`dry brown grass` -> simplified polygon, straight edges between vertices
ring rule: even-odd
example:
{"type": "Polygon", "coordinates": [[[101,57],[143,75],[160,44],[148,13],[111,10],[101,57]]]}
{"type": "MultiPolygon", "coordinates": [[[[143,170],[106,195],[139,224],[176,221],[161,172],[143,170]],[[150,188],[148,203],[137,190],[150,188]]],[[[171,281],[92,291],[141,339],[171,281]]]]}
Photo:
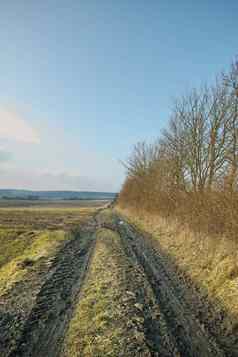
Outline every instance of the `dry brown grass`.
{"type": "Polygon", "coordinates": [[[216,239],[211,235],[201,232],[196,232],[190,228],[186,222],[182,222],[178,219],[161,217],[157,214],[150,214],[129,209],[125,209],[117,208],[119,212],[127,217],[140,228],[152,234],[153,241],[159,243],[160,249],[174,261],[180,272],[185,272],[186,275],[195,286],[199,287],[201,291],[205,291],[210,302],[214,303],[217,314],[219,314],[220,309],[228,311],[221,323],[221,329],[223,329],[225,335],[231,335],[235,333],[237,327],[238,313],[238,241],[221,234],[216,236],[216,239]]]}
{"type": "Polygon", "coordinates": [[[140,182],[131,178],[126,181],[120,194],[118,202],[121,208],[129,208],[138,211],[142,211],[148,214],[157,215],[164,218],[171,218],[189,226],[190,229],[196,232],[212,235],[213,237],[225,235],[228,240],[237,239],[238,235],[238,192],[214,191],[194,192],[174,191],[168,192],[156,191],[156,185],[154,181],[149,185],[142,179],[140,182]]]}

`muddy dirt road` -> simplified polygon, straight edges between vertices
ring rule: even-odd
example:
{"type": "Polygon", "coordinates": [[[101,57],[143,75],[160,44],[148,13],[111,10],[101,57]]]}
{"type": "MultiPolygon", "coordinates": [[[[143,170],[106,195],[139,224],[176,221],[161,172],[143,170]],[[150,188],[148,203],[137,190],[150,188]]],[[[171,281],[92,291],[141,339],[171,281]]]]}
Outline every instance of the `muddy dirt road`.
{"type": "MultiPolygon", "coordinates": [[[[89,278],[91,282],[91,291],[99,286],[92,284],[93,277],[91,265],[97,264],[99,257],[95,258],[98,235],[102,240],[104,236],[97,233],[103,229],[106,240],[112,233],[116,235],[116,247],[113,251],[116,258],[107,266],[105,262],[100,269],[109,269],[113,263],[115,268],[111,279],[118,279],[120,289],[117,293],[113,292],[113,304],[120,304],[120,311],[123,321],[123,312],[128,318],[120,329],[121,336],[126,337],[125,344],[129,346],[132,334],[136,338],[131,345],[135,346],[134,350],[127,348],[118,353],[118,346],[114,347],[110,340],[111,350],[107,353],[98,353],[97,356],[179,356],[188,357],[233,356],[222,350],[214,337],[209,335],[203,326],[193,314],[188,304],[180,296],[177,282],[171,276],[161,256],[140,233],[110,210],[103,210],[82,226],[62,248],[48,267],[39,272],[43,280],[35,289],[30,303],[22,305],[20,310],[16,308],[17,293],[15,301],[7,302],[6,296],[4,301],[0,301],[0,356],[64,357],[64,351],[65,337],[69,331],[70,321],[74,318],[75,312],[80,303],[82,290],[89,278]],[[120,259],[116,257],[117,250],[120,255],[120,259]],[[143,349],[139,349],[139,345],[143,345],[143,349]],[[119,275],[124,275],[122,280],[119,275]]],[[[95,341],[110,329],[118,326],[118,322],[109,314],[108,321],[104,321],[102,327],[94,334],[95,341]]],[[[110,305],[110,294],[106,294],[110,284],[110,276],[106,275],[107,285],[100,282],[102,289],[102,300],[106,295],[110,305]]],[[[72,356],[95,356],[88,347],[87,353],[77,352],[72,356]]],[[[104,261],[107,262],[107,253],[103,251],[101,246],[104,261]]],[[[92,301],[92,310],[99,301],[92,301]]],[[[74,336],[79,339],[76,343],[80,345],[80,337],[74,336]]],[[[100,276],[99,267],[96,273],[100,276]]],[[[27,290],[30,295],[30,286],[27,290]]],[[[96,322],[97,316],[93,316],[96,322]]]]}

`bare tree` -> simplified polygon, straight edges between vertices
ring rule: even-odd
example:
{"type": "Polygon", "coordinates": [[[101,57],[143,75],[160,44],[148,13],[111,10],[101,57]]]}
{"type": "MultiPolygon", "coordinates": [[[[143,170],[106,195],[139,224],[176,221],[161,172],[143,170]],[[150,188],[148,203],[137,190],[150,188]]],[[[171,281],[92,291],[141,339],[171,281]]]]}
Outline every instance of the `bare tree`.
{"type": "Polygon", "coordinates": [[[230,105],[229,109],[230,119],[228,125],[228,141],[229,143],[226,157],[228,164],[228,170],[226,178],[226,182],[229,189],[232,193],[237,187],[238,162],[238,60],[232,64],[230,73],[228,75],[224,75],[224,85],[228,88],[229,92],[230,100],[230,105]]]}
{"type": "Polygon", "coordinates": [[[184,175],[192,190],[197,191],[202,191],[204,190],[208,174],[208,170],[207,166],[208,160],[208,154],[206,146],[208,129],[207,120],[207,110],[208,96],[205,90],[200,92],[193,90],[189,96],[183,98],[176,103],[175,111],[182,128],[182,134],[181,138],[183,145],[184,159],[183,157],[184,165],[184,175]]]}
{"type": "Polygon", "coordinates": [[[208,155],[208,182],[207,184],[210,191],[214,183],[219,177],[223,173],[225,166],[227,149],[228,145],[228,131],[230,116],[229,110],[230,104],[230,98],[227,89],[220,80],[217,80],[216,85],[211,88],[208,95],[209,100],[208,103],[208,115],[207,119],[208,123],[208,141],[207,145],[208,155]]]}
{"type": "Polygon", "coordinates": [[[132,153],[126,162],[122,162],[127,171],[127,175],[133,177],[141,177],[145,176],[152,165],[158,158],[159,152],[158,146],[155,144],[148,144],[144,142],[138,142],[134,147],[132,153]]]}

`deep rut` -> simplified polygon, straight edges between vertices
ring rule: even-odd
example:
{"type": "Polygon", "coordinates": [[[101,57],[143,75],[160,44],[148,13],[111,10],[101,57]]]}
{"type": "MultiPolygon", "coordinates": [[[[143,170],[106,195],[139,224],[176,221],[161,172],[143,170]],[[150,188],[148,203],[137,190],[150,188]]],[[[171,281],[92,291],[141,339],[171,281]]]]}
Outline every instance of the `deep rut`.
{"type": "Polygon", "coordinates": [[[89,262],[94,245],[94,234],[95,228],[93,224],[91,226],[87,226],[79,232],[75,234],[74,238],[66,245],[58,255],[54,263],[54,272],[42,287],[37,297],[35,305],[31,313],[24,326],[23,333],[17,347],[9,356],[14,357],[19,356],[44,357],[48,356],[55,357],[59,355],[64,336],[73,310],[75,300],[77,299],[89,262]]]}
{"type": "Polygon", "coordinates": [[[192,312],[190,306],[183,300],[178,292],[178,285],[167,269],[161,254],[153,249],[148,240],[133,227],[115,215],[104,216],[102,211],[90,223],[84,225],[62,249],[55,259],[51,273],[38,294],[33,308],[24,325],[23,332],[14,350],[8,357],[57,357],[61,356],[65,336],[76,305],[79,301],[81,288],[85,277],[95,243],[95,233],[98,227],[105,227],[117,232],[120,236],[123,248],[126,255],[130,260],[135,271],[141,269],[155,297],[155,303],[161,317],[157,319],[149,316],[145,319],[144,332],[152,356],[167,357],[171,356],[194,357],[222,357],[226,354],[217,346],[216,342],[201,325],[192,312]]]}
{"type": "MultiPolygon", "coordinates": [[[[131,257],[135,264],[139,264],[144,271],[147,278],[153,290],[160,310],[167,325],[168,337],[171,341],[171,345],[175,344],[180,356],[189,357],[204,357],[225,356],[222,350],[219,349],[214,340],[203,328],[192,313],[186,302],[179,298],[176,285],[165,267],[162,256],[150,246],[149,242],[131,226],[125,222],[123,222],[118,219],[116,224],[114,221],[113,227],[121,236],[126,254],[131,257]]],[[[156,335],[150,333],[150,339],[154,340],[156,345],[156,335]]],[[[160,352],[159,344],[157,345],[159,356],[163,356],[160,352]]]]}

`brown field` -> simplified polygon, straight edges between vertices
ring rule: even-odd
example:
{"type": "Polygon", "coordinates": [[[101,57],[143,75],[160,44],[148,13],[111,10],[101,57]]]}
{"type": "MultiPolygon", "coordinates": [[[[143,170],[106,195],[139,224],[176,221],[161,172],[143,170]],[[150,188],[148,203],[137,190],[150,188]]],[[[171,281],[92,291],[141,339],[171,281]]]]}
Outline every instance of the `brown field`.
{"type": "Polygon", "coordinates": [[[68,201],[42,201],[8,200],[0,200],[0,229],[16,229],[25,231],[32,230],[69,230],[76,227],[88,217],[92,216],[97,209],[106,205],[109,201],[86,201],[82,200],[68,201]]]}
{"type": "Polygon", "coordinates": [[[7,200],[3,199],[5,200],[0,200],[0,208],[73,208],[96,207],[100,207],[107,204],[110,201],[104,200],[19,200],[15,199],[7,200]]]}

